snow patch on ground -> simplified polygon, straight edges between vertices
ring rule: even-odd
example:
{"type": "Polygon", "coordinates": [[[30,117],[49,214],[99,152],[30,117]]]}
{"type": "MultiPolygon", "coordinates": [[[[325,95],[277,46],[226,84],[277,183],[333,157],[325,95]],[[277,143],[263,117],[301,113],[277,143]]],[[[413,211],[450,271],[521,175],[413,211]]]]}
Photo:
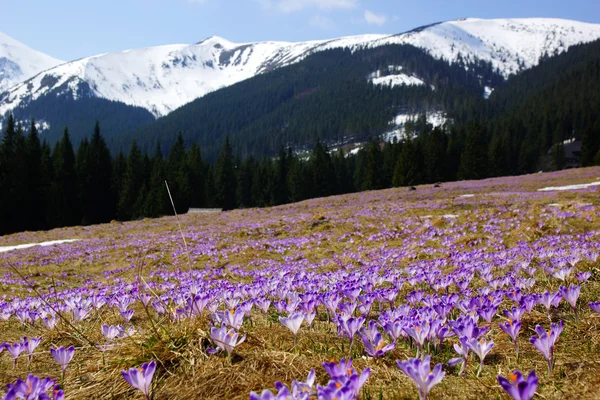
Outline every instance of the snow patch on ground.
{"type": "Polygon", "coordinates": [[[75,242],[81,239],[68,239],[66,240],[59,240],[49,241],[38,243],[34,243],[24,244],[12,246],[0,246],[0,253],[7,252],[15,250],[30,248],[36,246],[51,246],[66,243],[70,243],[75,242]]]}
{"type": "Polygon", "coordinates": [[[465,194],[457,197],[461,198],[471,198],[475,196],[474,194],[465,194]]]}
{"type": "Polygon", "coordinates": [[[537,190],[539,191],[558,191],[575,190],[579,190],[586,189],[591,187],[600,186],[600,181],[598,182],[594,182],[586,184],[579,184],[563,186],[551,187],[547,187],[540,189],[537,190]]]}

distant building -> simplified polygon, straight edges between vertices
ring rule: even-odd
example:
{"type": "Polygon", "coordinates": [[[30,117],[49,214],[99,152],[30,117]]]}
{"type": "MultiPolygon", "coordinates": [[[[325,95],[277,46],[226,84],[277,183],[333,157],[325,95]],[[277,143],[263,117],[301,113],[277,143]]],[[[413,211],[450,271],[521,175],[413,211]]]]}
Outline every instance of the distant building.
{"type": "Polygon", "coordinates": [[[564,146],[565,156],[565,161],[564,168],[576,168],[581,166],[581,140],[572,140],[564,142],[564,146]]]}

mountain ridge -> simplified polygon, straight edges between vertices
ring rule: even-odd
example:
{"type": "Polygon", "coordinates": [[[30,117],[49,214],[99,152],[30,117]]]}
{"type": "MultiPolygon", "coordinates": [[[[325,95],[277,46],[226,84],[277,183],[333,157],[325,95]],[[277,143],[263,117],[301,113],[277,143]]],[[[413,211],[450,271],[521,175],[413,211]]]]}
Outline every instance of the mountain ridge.
{"type": "Polygon", "coordinates": [[[101,98],[147,109],[157,119],[202,96],[259,74],[297,62],[318,51],[340,48],[373,48],[391,44],[409,44],[424,49],[433,56],[451,63],[461,59],[471,62],[488,61],[505,77],[536,65],[544,55],[559,54],[575,44],[584,43],[600,38],[600,25],[570,20],[545,18],[507,19],[490,19],[467,18],[458,20],[434,23],[399,34],[385,35],[371,34],[294,43],[273,41],[234,43],[218,36],[212,36],[194,44],[166,45],[91,56],[63,64],[35,76],[0,95],[0,116],[20,107],[25,107],[46,95],[78,97],[82,94],[81,87],[86,84],[89,90],[82,92],[87,96],[101,98]]]}

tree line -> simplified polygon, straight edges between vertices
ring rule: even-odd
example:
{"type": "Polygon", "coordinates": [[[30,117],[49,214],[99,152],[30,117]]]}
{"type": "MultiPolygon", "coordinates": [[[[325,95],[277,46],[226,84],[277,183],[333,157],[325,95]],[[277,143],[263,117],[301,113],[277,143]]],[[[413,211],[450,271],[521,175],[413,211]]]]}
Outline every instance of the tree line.
{"type": "Polygon", "coordinates": [[[488,148],[482,128],[474,124],[464,131],[446,128],[434,128],[422,119],[407,127],[415,139],[391,143],[369,142],[355,155],[346,154],[342,149],[331,151],[319,141],[309,153],[300,155],[281,147],[276,157],[255,158],[251,156],[243,160],[236,156],[227,137],[215,163],[205,161],[197,142],[186,146],[180,134],[166,157],[158,144],[152,155],[142,152],[134,140],[127,155],[122,152],[112,158],[97,122],[91,136],[84,139],[75,152],[68,129],[64,130],[62,138],[52,149],[47,142],[41,142],[35,122],[31,121],[27,133],[10,115],[0,147],[0,233],[5,234],[18,231],[48,229],[62,226],[95,224],[118,220],[124,221],[172,214],[173,210],[164,184],[168,181],[177,213],[184,213],[191,207],[219,207],[225,209],[272,206],[318,197],[368,190],[489,176],[486,168],[488,148]]]}

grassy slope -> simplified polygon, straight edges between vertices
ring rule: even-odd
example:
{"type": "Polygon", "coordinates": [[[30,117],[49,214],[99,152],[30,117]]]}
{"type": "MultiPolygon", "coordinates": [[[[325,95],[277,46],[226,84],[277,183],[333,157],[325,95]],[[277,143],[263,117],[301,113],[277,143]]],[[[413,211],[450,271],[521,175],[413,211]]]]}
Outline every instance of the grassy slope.
{"type": "MultiPolygon", "coordinates": [[[[447,244],[443,241],[458,231],[464,233],[452,241],[465,251],[481,248],[489,252],[492,245],[514,246],[517,241],[531,242],[557,233],[566,235],[600,231],[600,197],[597,191],[535,192],[540,187],[596,181],[600,176],[599,167],[548,174],[444,184],[441,188],[419,187],[414,193],[402,188],[319,199],[270,209],[239,210],[215,216],[191,215],[180,218],[195,270],[225,268],[219,279],[234,283],[251,281],[242,270],[265,268],[269,263],[304,262],[307,269],[323,275],[339,269],[336,260],[359,270],[370,262],[380,262],[379,249],[402,249],[407,257],[399,259],[399,267],[419,259],[447,258],[447,244]],[[564,211],[580,215],[566,218],[564,211]],[[475,197],[460,198],[465,193],[475,197]],[[451,213],[458,218],[444,218],[451,213]]],[[[242,329],[249,337],[232,359],[205,355],[208,320],[207,313],[192,323],[171,324],[163,318],[154,326],[138,303],[133,321],[139,334],[102,353],[87,342],[102,343],[99,325],[123,323],[117,311],[108,308],[98,315],[94,314],[75,329],[65,324],[50,332],[40,325],[24,327],[14,319],[0,322],[0,341],[13,342],[24,336],[44,336],[29,368],[23,355],[15,370],[6,351],[0,354],[0,383],[12,382],[30,372],[44,376],[59,377],[58,367],[48,353],[49,346],[74,344],[78,348],[64,383],[67,399],[102,398],[142,398],[121,379],[120,371],[154,358],[160,362],[155,379],[155,398],[246,399],[250,391],[272,388],[275,381],[303,380],[312,367],[316,369],[318,383],[327,383],[321,362],[352,355],[359,371],[368,366],[372,371],[362,397],[391,399],[416,398],[416,390],[394,363],[414,356],[414,350],[403,342],[387,356],[377,360],[362,357],[362,345],[355,345],[350,354],[347,339],[339,339],[322,306],[312,329],[302,326],[297,347],[290,332],[280,325],[273,307],[268,315],[253,311],[252,322],[246,321],[242,329]]],[[[174,217],[13,235],[0,238],[0,246],[48,240],[78,238],[85,240],[52,248],[24,250],[0,255],[0,290],[0,296],[30,296],[32,290],[8,279],[19,279],[19,273],[43,292],[56,285],[73,287],[96,286],[87,279],[114,284],[117,277],[126,283],[154,279],[151,272],[190,268],[174,217]]],[[[496,343],[479,378],[475,378],[476,361],[471,357],[466,377],[458,377],[451,368],[443,382],[432,391],[430,399],[446,398],[455,399],[507,398],[496,382],[496,374],[507,374],[514,369],[526,371],[535,368],[540,378],[539,396],[548,399],[600,398],[600,315],[592,314],[586,302],[600,300],[600,264],[581,262],[576,269],[594,271],[579,299],[579,322],[564,300],[551,319],[565,321],[565,329],[558,342],[554,376],[546,377],[544,359],[528,341],[536,324],[548,325],[547,315],[539,308],[525,315],[519,341],[521,355],[517,361],[512,343],[498,327],[501,317],[494,318],[488,336],[496,343]]],[[[556,290],[562,282],[547,277],[540,267],[535,276],[537,292],[545,288],[556,290]]],[[[445,362],[455,355],[450,346],[433,355],[434,362],[445,362]]],[[[405,285],[396,303],[412,289],[405,285]]],[[[472,287],[481,287],[484,281],[475,277],[472,287]]],[[[513,306],[508,300],[498,310],[513,306]]]]}

